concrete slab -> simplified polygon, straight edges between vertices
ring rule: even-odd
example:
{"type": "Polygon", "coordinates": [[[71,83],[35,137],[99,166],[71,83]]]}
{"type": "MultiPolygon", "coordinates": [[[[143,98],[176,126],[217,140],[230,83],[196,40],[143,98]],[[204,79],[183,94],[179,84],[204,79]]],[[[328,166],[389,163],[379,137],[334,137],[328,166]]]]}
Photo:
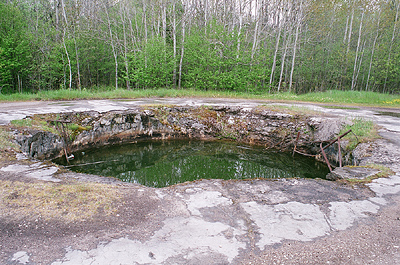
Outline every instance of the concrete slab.
{"type": "MultiPolygon", "coordinates": [[[[96,218],[68,224],[61,215],[58,220],[25,217],[13,220],[0,216],[0,264],[194,264],[265,264],[273,251],[276,255],[276,263],[284,264],[386,264],[397,264],[400,259],[400,222],[400,168],[392,167],[397,173],[389,178],[375,180],[365,186],[351,186],[320,180],[239,181],[235,182],[217,180],[199,181],[162,189],[155,189],[127,184],[117,185],[119,191],[123,191],[124,197],[112,216],[101,215],[101,210],[96,218]],[[307,250],[308,246],[318,247],[318,254],[306,256],[314,250],[307,250]],[[376,231],[364,232],[377,227],[376,231]]],[[[5,124],[14,119],[37,113],[63,112],[89,110],[103,111],[128,109],[133,106],[153,104],[188,105],[224,105],[250,107],[271,103],[266,101],[219,99],[140,99],[119,101],[115,100],[55,102],[12,103],[0,104],[0,123],[5,124]]],[[[54,182],[58,185],[72,181],[90,181],[79,175],[56,175],[56,167],[46,165],[41,162],[28,165],[24,164],[24,157],[20,156],[14,164],[0,168],[0,180],[6,175],[7,179],[24,177],[38,181],[54,182]]],[[[384,133],[396,134],[400,132],[399,117],[377,115],[377,111],[368,109],[348,110],[328,109],[308,104],[300,105],[332,115],[369,118],[383,127],[384,133]]],[[[393,152],[394,158],[388,154],[380,159],[394,165],[399,159],[397,152],[393,152]]],[[[393,141],[389,150],[395,150],[397,142],[393,141]]],[[[4,201],[11,195],[0,193],[4,201]]],[[[379,145],[382,149],[386,142],[379,145]]]]}

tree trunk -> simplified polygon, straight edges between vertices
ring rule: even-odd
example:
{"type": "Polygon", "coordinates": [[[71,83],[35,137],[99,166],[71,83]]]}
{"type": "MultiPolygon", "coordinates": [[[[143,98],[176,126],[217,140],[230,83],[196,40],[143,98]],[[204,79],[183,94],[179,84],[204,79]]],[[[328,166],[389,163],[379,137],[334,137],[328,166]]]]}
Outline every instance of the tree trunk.
{"type": "Polygon", "coordinates": [[[182,25],[182,37],[181,50],[181,54],[179,68],[179,76],[178,87],[181,88],[182,74],[182,70],[184,54],[185,46],[185,26],[186,28],[185,18],[183,18],[182,25]]]}
{"type": "Polygon", "coordinates": [[[115,88],[117,91],[118,87],[118,63],[117,52],[116,47],[114,43],[114,39],[111,26],[111,22],[109,17],[108,6],[106,6],[105,9],[107,17],[108,28],[110,37],[111,45],[115,63],[115,88]]]}
{"type": "Polygon", "coordinates": [[[289,92],[291,92],[293,79],[293,75],[295,66],[296,53],[297,49],[297,45],[299,34],[299,30],[301,25],[302,15],[302,6],[303,2],[304,1],[300,0],[300,8],[299,6],[300,12],[299,16],[297,19],[296,33],[295,37],[295,41],[293,47],[292,66],[290,74],[289,87],[289,92]]]}
{"type": "Polygon", "coordinates": [[[126,21],[126,7],[124,3],[121,3],[120,8],[121,6],[120,10],[122,21],[121,20],[122,23],[124,43],[124,61],[126,74],[125,75],[126,83],[126,87],[129,91],[130,88],[129,77],[129,66],[127,57],[128,49],[127,45],[128,45],[127,39],[126,26],[125,27],[126,21]]]}
{"type": "MultiPolygon", "coordinates": [[[[145,42],[145,46],[147,49],[148,37],[147,20],[146,7],[146,0],[142,0],[143,6],[143,18],[144,28],[145,42]]],[[[145,49],[144,48],[145,58],[145,68],[147,68],[147,53],[145,49]]]]}
{"type": "Polygon", "coordinates": [[[371,57],[369,67],[367,79],[365,91],[369,91],[369,83],[371,72],[373,60],[376,44],[379,34],[380,19],[381,13],[381,9],[380,9],[378,17],[377,28],[376,34],[374,40],[372,49],[371,53],[371,57]]]}
{"type": "Polygon", "coordinates": [[[164,73],[165,79],[165,86],[168,87],[168,83],[167,66],[167,45],[166,41],[167,37],[167,4],[166,2],[162,4],[162,16],[163,32],[162,37],[163,35],[164,52],[163,75],[164,73]]]}
{"type": "Polygon", "coordinates": [[[175,0],[174,0],[172,8],[173,18],[173,26],[172,24],[173,30],[173,58],[174,62],[173,75],[173,87],[176,88],[177,71],[176,66],[177,48],[176,29],[176,11],[175,13],[176,4],[175,0]]]}
{"type": "Polygon", "coordinates": [[[271,71],[270,81],[270,85],[272,85],[273,82],[276,65],[277,56],[278,52],[281,35],[282,28],[285,23],[286,17],[283,13],[283,9],[282,7],[280,14],[284,16],[282,22],[279,21],[280,19],[278,16],[278,35],[276,39],[275,49],[274,54],[273,63],[271,71]]]}
{"type": "Polygon", "coordinates": [[[241,42],[241,35],[243,19],[241,11],[242,12],[240,9],[239,18],[239,27],[237,37],[237,46],[236,59],[238,60],[239,58],[241,42]]]}
{"type": "Polygon", "coordinates": [[[63,44],[67,58],[69,70],[69,90],[71,90],[72,86],[72,73],[71,62],[67,48],[65,42],[65,31],[64,29],[63,38],[63,44]]]}
{"type": "MultiPolygon", "coordinates": [[[[355,77],[355,86],[356,86],[360,72],[362,64],[362,62],[364,57],[364,53],[366,41],[365,39],[364,42],[362,46],[360,60],[358,67],[356,76],[355,77]]],[[[361,83],[360,90],[361,91],[362,89],[362,85],[361,83]]]]}
{"type": "Polygon", "coordinates": [[[290,32],[289,31],[285,33],[286,35],[284,42],[285,42],[285,47],[284,52],[282,56],[281,63],[281,70],[279,82],[277,91],[280,92],[280,87],[281,89],[283,75],[285,67],[286,56],[287,54],[288,44],[289,40],[288,40],[290,36],[290,32]]]}
{"type": "Polygon", "coordinates": [[[354,6],[354,2],[352,5],[351,14],[350,23],[348,31],[347,47],[346,51],[345,56],[344,70],[342,74],[342,82],[343,84],[346,79],[348,66],[348,55],[350,51],[351,41],[352,32],[352,28],[354,17],[354,11],[355,13],[354,6]]]}
{"type": "Polygon", "coordinates": [[[387,82],[389,70],[389,67],[391,58],[391,54],[394,41],[395,37],[395,32],[396,34],[398,20],[399,14],[400,3],[397,3],[395,20],[393,28],[393,31],[390,45],[389,49],[389,53],[387,63],[387,67],[385,77],[383,92],[385,93],[386,91],[387,82]]]}
{"type": "Polygon", "coordinates": [[[71,90],[72,86],[72,72],[71,61],[69,55],[68,50],[66,46],[65,40],[66,32],[66,27],[68,27],[68,22],[65,10],[64,0],[61,0],[62,9],[63,15],[66,25],[64,26],[63,35],[63,44],[67,58],[69,69],[69,90],[71,90]]]}
{"type": "Polygon", "coordinates": [[[358,54],[360,46],[361,40],[361,34],[363,22],[364,14],[364,12],[363,11],[361,18],[359,30],[359,34],[358,39],[356,52],[354,65],[352,81],[351,90],[354,90],[356,83],[356,78],[355,80],[357,66],[358,54]]]}
{"type": "Polygon", "coordinates": [[[251,61],[253,61],[254,57],[257,47],[258,27],[259,29],[259,13],[257,7],[258,9],[258,0],[256,0],[255,8],[256,12],[255,19],[255,26],[253,40],[252,50],[251,57],[251,61]]]}
{"type": "MultiPolygon", "coordinates": [[[[75,36],[74,36],[75,53],[76,55],[77,72],[77,86],[80,91],[81,91],[81,82],[80,67],[79,58],[78,49],[75,36]]],[[[75,33],[73,34],[75,35],[75,33]]]]}

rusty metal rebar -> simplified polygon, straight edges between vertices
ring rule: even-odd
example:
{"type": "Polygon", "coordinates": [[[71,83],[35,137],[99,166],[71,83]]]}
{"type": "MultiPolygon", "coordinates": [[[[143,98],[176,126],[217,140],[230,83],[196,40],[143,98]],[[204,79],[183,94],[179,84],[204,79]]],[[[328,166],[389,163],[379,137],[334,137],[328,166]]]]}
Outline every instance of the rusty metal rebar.
{"type": "Polygon", "coordinates": [[[321,151],[325,160],[326,164],[327,164],[330,171],[331,172],[332,172],[332,168],[327,157],[323,147],[322,146],[322,141],[320,144],[321,151]]]}
{"type": "Polygon", "coordinates": [[[332,172],[332,168],[330,164],[328,159],[324,150],[332,145],[336,142],[338,142],[339,162],[339,167],[342,167],[342,163],[341,148],[340,139],[345,136],[351,132],[353,131],[350,129],[330,142],[329,144],[324,147],[322,147],[322,142],[320,143],[321,153],[323,154],[326,164],[327,164],[330,171],[331,172],[332,172]]]}
{"type": "Polygon", "coordinates": [[[349,130],[336,138],[337,139],[332,140],[329,144],[324,147],[323,149],[325,149],[329,147],[335,143],[338,139],[339,138],[341,138],[345,136],[349,133],[353,131],[351,129],[349,130]]]}
{"type": "Polygon", "coordinates": [[[68,120],[48,120],[48,122],[54,122],[61,135],[63,140],[63,149],[66,160],[69,165],[70,163],[69,164],[68,152],[68,146],[69,136],[68,131],[65,127],[65,124],[70,123],[72,122],[68,120]],[[58,125],[58,124],[61,124],[61,133],[58,125]]]}
{"type": "Polygon", "coordinates": [[[297,137],[295,143],[294,149],[292,154],[293,158],[296,151],[297,146],[300,135],[300,130],[297,134],[297,137]]]}

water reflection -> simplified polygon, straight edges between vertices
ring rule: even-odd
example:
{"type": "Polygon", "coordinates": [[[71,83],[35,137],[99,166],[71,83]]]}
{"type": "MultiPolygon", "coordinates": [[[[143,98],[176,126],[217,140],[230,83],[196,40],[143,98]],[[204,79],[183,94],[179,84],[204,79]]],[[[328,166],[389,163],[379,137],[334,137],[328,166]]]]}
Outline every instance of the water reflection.
{"type": "MultiPolygon", "coordinates": [[[[324,178],[329,171],[325,165],[310,158],[296,155],[294,160],[290,153],[268,151],[259,147],[253,147],[227,142],[181,141],[164,141],[156,142],[139,142],[134,144],[106,147],[99,149],[87,150],[81,153],[75,154],[75,159],[71,161],[71,169],[78,172],[107,176],[117,177],[123,181],[137,183],[152,187],[163,187],[175,184],[198,179],[241,179],[264,178],[324,178]]],[[[57,162],[66,165],[60,158],[57,162]]]]}

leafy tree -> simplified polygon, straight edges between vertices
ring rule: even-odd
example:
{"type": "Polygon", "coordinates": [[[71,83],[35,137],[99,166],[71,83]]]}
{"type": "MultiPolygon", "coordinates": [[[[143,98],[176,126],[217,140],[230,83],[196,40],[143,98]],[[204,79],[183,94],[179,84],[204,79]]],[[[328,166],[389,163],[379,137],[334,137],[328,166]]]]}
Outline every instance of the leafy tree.
{"type": "Polygon", "coordinates": [[[17,91],[22,91],[23,84],[28,75],[31,56],[30,52],[29,37],[26,31],[26,27],[24,16],[20,10],[11,4],[0,3],[0,88],[4,91],[10,92],[17,91]]]}

